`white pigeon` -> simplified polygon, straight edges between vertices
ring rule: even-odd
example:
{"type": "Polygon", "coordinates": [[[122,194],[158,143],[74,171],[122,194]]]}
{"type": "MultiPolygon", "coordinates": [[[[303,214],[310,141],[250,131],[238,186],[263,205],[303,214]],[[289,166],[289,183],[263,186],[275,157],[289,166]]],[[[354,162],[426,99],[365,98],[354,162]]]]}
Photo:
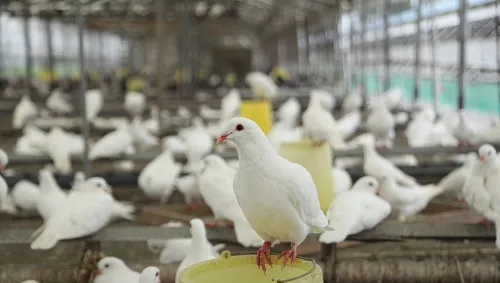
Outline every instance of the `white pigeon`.
{"type": "Polygon", "coordinates": [[[132,214],[135,209],[133,205],[122,203],[115,200],[112,195],[111,188],[103,178],[94,177],[89,179],[71,191],[65,201],[34,234],[33,236],[37,237],[31,244],[31,249],[40,249],[45,250],[53,248],[60,240],[78,238],[91,235],[103,228],[114,219],[121,218],[133,220],[134,216],[132,214]]]}
{"type": "Polygon", "coordinates": [[[387,143],[392,141],[391,132],[394,131],[395,121],[393,116],[385,104],[381,102],[377,102],[374,106],[367,118],[366,125],[368,131],[374,135],[376,142],[382,145],[386,145],[387,143]]]}
{"type": "Polygon", "coordinates": [[[326,140],[334,149],[342,149],[346,146],[339,131],[335,120],[332,113],[324,108],[321,103],[322,98],[321,94],[314,92],[310,96],[308,107],[302,116],[303,127],[308,136],[312,139],[315,144],[320,144],[326,140]]]}
{"type": "MultiPolygon", "coordinates": [[[[2,175],[0,175],[0,212],[4,212],[10,214],[15,214],[17,211],[12,199],[8,194],[9,193],[9,189],[8,185],[2,175]]],[[[3,172],[8,164],[9,160],[8,161],[8,156],[5,152],[4,150],[0,149],[0,172],[3,172]]]]}
{"type": "Polygon", "coordinates": [[[276,114],[277,118],[281,121],[292,127],[296,126],[298,117],[299,117],[300,113],[300,109],[301,109],[299,101],[294,97],[291,97],[282,104],[278,110],[276,114]]]}
{"type": "Polygon", "coordinates": [[[126,153],[133,145],[133,138],[129,130],[128,126],[121,126],[115,130],[105,135],[94,144],[91,148],[89,154],[89,160],[95,160],[99,158],[109,158],[118,157],[126,153]]]}
{"type": "Polygon", "coordinates": [[[175,136],[169,136],[165,137],[162,141],[162,148],[164,149],[169,148],[173,154],[185,154],[187,149],[185,144],[183,140],[179,137],[174,135],[175,136]]]}
{"type": "Polygon", "coordinates": [[[383,93],[381,98],[384,104],[386,105],[389,110],[393,110],[399,106],[403,98],[403,93],[401,88],[392,88],[383,93]]]}
{"type": "Polygon", "coordinates": [[[29,212],[37,212],[37,207],[36,209],[38,199],[40,194],[40,191],[37,185],[30,181],[26,180],[21,180],[16,183],[12,189],[10,196],[15,206],[20,208],[24,211],[29,212]]]}
{"type": "Polygon", "coordinates": [[[96,275],[94,279],[93,283],[139,283],[140,274],[135,271],[130,269],[121,259],[114,257],[104,257],[98,262],[97,267],[96,275]]]}
{"type": "Polygon", "coordinates": [[[483,165],[481,166],[482,170],[482,174],[480,175],[484,177],[484,186],[486,190],[491,196],[491,204],[494,212],[500,215],[500,193],[498,189],[498,185],[500,182],[500,162],[498,158],[497,153],[495,149],[492,145],[488,144],[483,144],[478,150],[479,160],[483,165]]]}
{"type": "Polygon", "coordinates": [[[397,215],[399,221],[405,221],[410,217],[414,216],[426,208],[429,202],[435,197],[443,192],[443,189],[436,185],[416,186],[410,187],[399,187],[393,176],[385,176],[381,178],[379,194],[381,198],[385,200],[391,204],[392,209],[397,215]]]}
{"type": "Polygon", "coordinates": [[[143,93],[132,91],[130,92],[129,92],[125,95],[124,108],[130,115],[134,116],[138,116],[142,115],[145,110],[146,106],[146,97],[143,93]]]}
{"type": "Polygon", "coordinates": [[[458,123],[453,127],[452,132],[453,136],[458,140],[458,146],[469,146],[477,142],[477,133],[472,126],[468,120],[464,109],[459,111],[458,123]]]}
{"type": "Polygon", "coordinates": [[[181,134],[184,141],[186,145],[187,153],[186,151],[187,163],[185,169],[188,172],[195,172],[199,170],[201,160],[206,154],[210,153],[213,148],[214,144],[213,140],[209,133],[207,132],[202,120],[197,116],[193,121],[193,126],[182,134],[181,134]]]}
{"type": "Polygon", "coordinates": [[[312,91],[311,89],[310,95],[313,95],[321,97],[320,102],[324,109],[331,111],[334,109],[336,103],[335,102],[335,98],[333,94],[329,92],[322,89],[313,89],[312,91]]]}
{"type": "Polygon", "coordinates": [[[23,128],[23,136],[26,137],[29,141],[31,145],[37,148],[42,151],[46,151],[46,145],[47,133],[33,125],[30,124],[23,128]]]}
{"type": "Polygon", "coordinates": [[[235,170],[227,166],[224,160],[220,156],[212,154],[204,158],[205,167],[199,177],[199,188],[205,202],[211,209],[216,220],[229,220],[233,222],[237,240],[243,247],[260,247],[263,241],[251,227],[238,203],[233,188],[233,182],[235,170]]]}
{"type": "Polygon", "coordinates": [[[433,146],[429,144],[430,140],[429,137],[432,133],[434,125],[433,119],[424,113],[418,113],[415,117],[407,126],[405,130],[405,134],[407,138],[409,147],[416,147],[433,146]]]}
{"type": "Polygon", "coordinates": [[[348,172],[343,169],[339,167],[333,167],[332,170],[332,174],[333,186],[334,194],[337,195],[347,191],[351,188],[352,184],[352,179],[348,172]]]}
{"type": "MultiPolygon", "coordinates": [[[[191,246],[192,240],[191,238],[181,238],[177,239],[171,239],[163,241],[159,244],[157,240],[148,240],[147,244],[150,250],[154,252],[161,250],[159,261],[163,264],[169,264],[173,263],[180,262],[184,259],[189,251],[189,247],[191,246]],[[161,249],[157,247],[161,245],[161,249]]],[[[211,247],[212,251],[215,258],[220,257],[219,249],[220,250],[225,247],[225,244],[220,244],[213,246],[212,244],[211,247]]],[[[185,226],[180,222],[171,221],[168,223],[161,226],[165,227],[180,227],[185,226]]]]}
{"type": "Polygon", "coordinates": [[[337,127],[339,132],[343,139],[346,139],[350,137],[357,131],[360,126],[362,118],[361,112],[357,110],[354,110],[343,115],[337,122],[337,127]]]}
{"type": "Polygon", "coordinates": [[[186,203],[189,204],[193,203],[194,201],[201,200],[202,197],[198,186],[198,177],[194,174],[188,174],[190,175],[183,176],[179,178],[176,180],[174,185],[183,195],[186,203]]]}
{"type": "Polygon", "coordinates": [[[302,129],[298,127],[291,127],[287,122],[279,121],[273,124],[272,130],[268,133],[268,138],[274,148],[276,148],[278,151],[282,143],[288,143],[300,141],[302,139],[303,135],[302,129]]]}
{"type": "Polygon", "coordinates": [[[32,145],[31,141],[25,136],[20,136],[22,137],[18,138],[14,147],[14,153],[15,153],[19,155],[33,155],[37,156],[46,154],[45,153],[45,151],[38,148],[32,145]]]}
{"type": "Polygon", "coordinates": [[[149,266],[151,267],[146,267],[141,273],[139,278],[138,283],[160,283],[160,272],[158,268],[157,267],[149,266]]]}
{"type": "Polygon", "coordinates": [[[441,180],[438,184],[439,187],[443,188],[444,193],[448,193],[459,199],[461,201],[465,201],[462,189],[466,181],[472,170],[474,163],[476,162],[477,156],[475,153],[471,153],[468,157],[468,160],[461,166],[452,171],[441,180]]]}
{"type": "Polygon", "coordinates": [[[359,86],[358,87],[350,92],[344,99],[342,105],[342,109],[344,113],[347,113],[352,111],[357,110],[362,107],[363,101],[362,92],[362,88],[363,87],[359,86]]]}
{"type": "Polygon", "coordinates": [[[54,165],[58,171],[65,174],[69,174],[71,171],[71,158],[68,140],[66,135],[61,128],[57,127],[53,127],[47,136],[46,143],[47,141],[46,149],[54,164],[54,165]]]}
{"type": "Polygon", "coordinates": [[[41,217],[46,221],[51,216],[53,212],[57,211],[59,207],[61,207],[65,200],[66,200],[67,194],[63,191],[61,189],[54,178],[52,171],[47,169],[43,169],[39,171],[39,187],[40,193],[37,201],[36,208],[41,217]]]}
{"type": "Polygon", "coordinates": [[[85,94],[86,104],[86,114],[87,120],[92,121],[95,119],[101,110],[103,106],[103,98],[101,90],[95,89],[90,89],[92,90],[87,90],[85,94]]]}
{"type": "Polygon", "coordinates": [[[166,149],[159,155],[144,167],[139,176],[138,180],[138,184],[141,189],[149,198],[160,199],[162,203],[166,202],[169,198],[173,191],[175,182],[182,168],[181,164],[175,162],[174,158],[170,150],[166,149]]]}
{"type": "Polygon", "coordinates": [[[372,229],[390,215],[391,211],[391,205],[387,202],[376,195],[379,185],[378,181],[374,177],[366,176],[360,179],[356,182],[351,190],[342,193],[336,196],[327,213],[329,220],[329,226],[335,230],[325,232],[319,237],[319,241],[323,243],[337,243],[345,240],[348,235],[356,234],[364,230],[372,229]]]}
{"type": "Polygon", "coordinates": [[[200,116],[201,117],[208,120],[209,119],[219,119],[221,116],[221,111],[219,110],[213,109],[208,106],[208,105],[202,104],[204,105],[201,105],[199,110],[200,116]]]}
{"type": "Polygon", "coordinates": [[[208,4],[204,1],[198,1],[195,6],[195,15],[199,17],[201,17],[203,16],[207,13],[208,9],[208,4]]]}
{"type": "Polygon", "coordinates": [[[142,122],[142,117],[137,116],[132,119],[130,126],[130,132],[134,140],[134,143],[138,145],[141,150],[146,150],[159,144],[158,138],[154,135],[149,132],[142,122]]]}
{"type": "Polygon", "coordinates": [[[74,109],[72,105],[68,102],[65,96],[65,95],[61,89],[57,88],[52,91],[50,95],[47,99],[46,101],[46,105],[48,109],[58,114],[68,114],[74,111],[74,109]]]}
{"type": "Polygon", "coordinates": [[[238,151],[239,165],[233,183],[235,195],[245,216],[252,227],[265,242],[257,254],[257,265],[265,271],[266,262],[270,264],[269,254],[271,245],[277,242],[291,242],[291,249],[282,253],[280,258],[284,257],[283,264],[295,258],[297,245],[301,244],[310,232],[320,233],[332,229],[328,226],[328,220],[320,208],[317,191],[313,180],[309,172],[304,167],[280,157],[258,125],[249,119],[238,117],[229,120],[225,130],[218,139],[218,143],[228,140],[234,143],[238,151]]]}
{"type": "Polygon", "coordinates": [[[211,245],[208,241],[206,237],[206,231],[205,226],[202,220],[195,218],[190,221],[191,228],[190,229],[192,240],[189,250],[186,256],[177,269],[175,279],[175,283],[179,283],[179,277],[182,271],[188,267],[201,262],[213,259],[215,258],[212,251],[211,245]]]}
{"type": "Polygon", "coordinates": [[[278,92],[278,88],[274,82],[271,77],[261,72],[252,72],[247,74],[245,78],[246,83],[249,85],[255,96],[271,99],[277,96],[278,92]]]}
{"type": "Polygon", "coordinates": [[[412,177],[406,174],[398,168],[390,161],[384,157],[378,154],[373,145],[368,143],[363,144],[364,159],[363,170],[366,175],[372,176],[380,179],[385,176],[389,176],[394,178],[399,183],[406,186],[413,186],[417,185],[415,178],[412,177]]]}
{"type": "Polygon", "coordinates": [[[222,98],[221,103],[221,118],[222,120],[226,120],[234,117],[237,115],[241,105],[241,99],[239,90],[235,89],[231,89],[228,94],[227,94],[222,98]]]}
{"type": "Polygon", "coordinates": [[[12,127],[15,129],[20,129],[24,127],[30,119],[38,115],[38,110],[34,102],[30,99],[29,95],[24,95],[14,109],[12,120],[12,127]]]}

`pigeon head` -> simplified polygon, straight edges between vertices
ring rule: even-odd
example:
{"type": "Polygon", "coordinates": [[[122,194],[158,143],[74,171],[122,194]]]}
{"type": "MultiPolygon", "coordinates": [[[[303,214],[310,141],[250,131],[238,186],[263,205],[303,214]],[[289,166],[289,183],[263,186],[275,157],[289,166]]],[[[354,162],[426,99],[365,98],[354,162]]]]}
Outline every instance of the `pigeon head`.
{"type": "Polygon", "coordinates": [[[217,140],[218,144],[226,141],[227,140],[234,141],[236,144],[239,141],[246,140],[254,136],[259,134],[264,135],[261,129],[256,123],[249,119],[241,117],[236,117],[229,120],[226,125],[225,129],[217,140]]]}
{"type": "Polygon", "coordinates": [[[82,188],[85,190],[97,191],[101,191],[111,195],[112,193],[112,189],[105,179],[100,177],[92,177],[85,181],[80,188],[82,188]]]}
{"type": "Polygon", "coordinates": [[[151,266],[146,268],[141,272],[139,279],[139,283],[160,283],[160,273],[158,268],[156,267],[151,266]]]}
{"type": "Polygon", "coordinates": [[[484,144],[478,149],[479,160],[483,162],[484,161],[494,160],[497,156],[496,155],[496,151],[494,147],[492,145],[488,144],[484,144]]]}
{"type": "Polygon", "coordinates": [[[379,183],[376,178],[369,176],[365,176],[361,178],[354,184],[352,190],[356,190],[376,194],[380,193],[379,192],[379,183]]]}
{"type": "Polygon", "coordinates": [[[115,257],[105,257],[100,260],[97,265],[97,269],[96,276],[98,276],[102,274],[108,274],[114,272],[118,272],[127,268],[126,264],[120,259],[115,257]]]}
{"type": "Polygon", "coordinates": [[[9,161],[8,156],[4,150],[0,149],[0,172],[2,172],[8,164],[9,161]]]}
{"type": "Polygon", "coordinates": [[[191,229],[190,227],[190,232],[193,238],[205,238],[206,236],[206,232],[204,223],[201,219],[195,218],[190,221],[191,229]]]}

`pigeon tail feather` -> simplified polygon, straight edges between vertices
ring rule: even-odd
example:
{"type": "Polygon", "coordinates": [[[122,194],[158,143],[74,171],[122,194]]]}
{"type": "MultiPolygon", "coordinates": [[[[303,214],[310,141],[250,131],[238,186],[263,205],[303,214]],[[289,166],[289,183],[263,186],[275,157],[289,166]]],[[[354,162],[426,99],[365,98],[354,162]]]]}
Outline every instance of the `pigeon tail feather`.
{"type": "Polygon", "coordinates": [[[57,243],[59,241],[57,237],[54,233],[47,230],[43,230],[37,238],[30,245],[31,249],[35,250],[39,249],[42,250],[47,250],[53,248],[57,243]]]}

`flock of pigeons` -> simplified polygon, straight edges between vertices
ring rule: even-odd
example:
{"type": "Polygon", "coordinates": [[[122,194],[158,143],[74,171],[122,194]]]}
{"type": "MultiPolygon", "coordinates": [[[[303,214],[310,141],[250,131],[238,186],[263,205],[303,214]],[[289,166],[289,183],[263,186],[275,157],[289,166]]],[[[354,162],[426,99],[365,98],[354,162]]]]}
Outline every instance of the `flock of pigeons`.
{"type": "MultiPolygon", "coordinates": [[[[421,212],[434,197],[444,193],[452,193],[488,220],[497,223],[500,219],[500,197],[494,188],[500,167],[495,149],[486,143],[478,150],[479,160],[473,155],[466,156],[464,165],[453,171],[439,183],[424,186],[398,168],[394,159],[384,157],[377,153],[376,147],[392,147],[395,136],[394,125],[407,123],[408,117],[400,114],[394,115],[391,111],[402,106],[401,90],[392,90],[378,96],[369,103],[370,112],[365,122],[367,132],[346,142],[361,127],[363,98],[358,88],[343,98],[342,108],[344,115],[337,121],[331,113],[335,105],[335,96],[323,90],[312,90],[307,108],[302,115],[302,126],[297,126],[301,111],[299,101],[290,97],[275,114],[277,120],[267,137],[253,121],[236,116],[242,102],[238,90],[233,89],[223,98],[220,111],[203,106],[200,110],[200,117],[194,117],[192,125],[179,131],[178,135],[166,137],[162,142],[163,151],[142,170],[137,183],[147,196],[166,203],[176,188],[183,194],[187,203],[193,205],[203,200],[211,209],[216,220],[228,220],[233,223],[237,240],[243,247],[260,247],[257,253],[257,264],[265,274],[267,265],[273,266],[269,256],[271,247],[278,242],[290,242],[292,247],[279,255],[283,267],[295,259],[297,246],[301,244],[309,233],[318,233],[320,243],[335,243],[345,240],[348,236],[374,227],[394,212],[399,221],[405,221],[421,212]],[[335,197],[326,215],[320,210],[317,192],[311,176],[304,168],[279,156],[276,151],[282,143],[297,141],[305,138],[312,138],[314,146],[327,142],[335,150],[362,147],[364,154],[362,159],[336,164],[332,171],[335,197]],[[352,179],[343,167],[362,162],[365,176],[352,185],[352,179]],[[214,147],[216,152],[236,148],[239,160],[225,160],[213,152],[214,147]],[[183,166],[175,161],[174,154],[185,154],[188,162],[183,166]],[[204,120],[214,121],[205,126],[204,120]]],[[[80,173],[76,174],[72,188],[66,194],[56,183],[50,169],[40,170],[39,185],[18,182],[9,194],[4,180],[0,178],[0,210],[12,214],[22,211],[38,211],[45,223],[33,235],[32,249],[51,249],[58,241],[90,235],[103,228],[116,218],[133,219],[134,205],[113,200],[110,187],[103,178],[87,178],[80,173]]],[[[448,145],[465,145],[490,142],[496,142],[497,123],[480,131],[470,124],[465,113],[460,113],[457,119],[436,118],[433,110],[421,105],[404,131],[411,146],[448,145]]],[[[147,245],[154,251],[161,251],[160,258],[161,263],[181,262],[175,279],[178,283],[180,272],[191,265],[218,257],[223,244],[214,246],[207,240],[204,222],[194,218],[191,223],[192,239],[175,239],[162,242],[151,240],[147,245]]],[[[138,119],[128,124],[122,124],[94,144],[92,158],[121,156],[128,149],[141,144],[138,131],[144,131],[156,140],[155,134],[138,119]],[[121,152],[115,150],[126,143],[121,152]]],[[[130,269],[118,258],[106,257],[99,262],[96,283],[121,282],[157,283],[158,270],[150,266],[140,274],[130,269]]],[[[271,100],[276,96],[277,88],[269,78],[255,74],[247,79],[254,93],[271,100]]],[[[47,135],[29,124],[25,128],[25,135],[42,135],[46,139],[36,138],[50,155],[48,137],[65,132],[54,127],[47,135]]],[[[126,108],[138,117],[145,109],[141,96],[138,92],[125,101],[126,108]]],[[[0,168],[7,166],[9,157],[2,151],[0,155],[0,168]]],[[[53,156],[55,168],[64,167],[53,156]]],[[[183,225],[171,222],[166,227],[183,225]]],[[[495,243],[500,249],[500,240],[495,243]]]]}

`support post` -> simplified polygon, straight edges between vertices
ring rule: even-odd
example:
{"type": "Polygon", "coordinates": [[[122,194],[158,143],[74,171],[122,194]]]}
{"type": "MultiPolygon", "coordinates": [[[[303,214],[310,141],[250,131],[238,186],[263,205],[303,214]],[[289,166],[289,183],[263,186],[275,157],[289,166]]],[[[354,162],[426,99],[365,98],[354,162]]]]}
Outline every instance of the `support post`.
{"type": "Polygon", "coordinates": [[[304,47],[302,43],[305,43],[305,38],[304,23],[303,18],[297,16],[295,20],[296,30],[297,44],[298,56],[297,61],[298,59],[298,64],[299,78],[301,78],[305,75],[305,71],[307,72],[308,67],[307,66],[308,61],[307,61],[305,52],[304,47]]]}
{"type": "Polygon", "coordinates": [[[83,158],[85,176],[90,177],[91,175],[91,166],[90,161],[88,156],[89,150],[89,146],[88,142],[89,136],[89,124],[86,113],[87,111],[86,99],[87,81],[87,75],[85,62],[84,45],[84,25],[85,25],[83,16],[81,12],[81,2],[79,0],[75,1],[76,13],[76,17],[78,29],[78,43],[80,78],[80,102],[81,122],[82,132],[84,140],[84,150],[82,158],[83,158]]]}
{"type": "Polygon", "coordinates": [[[359,38],[360,36],[359,46],[361,52],[360,61],[361,82],[362,90],[363,101],[365,102],[367,101],[366,96],[367,98],[367,89],[366,85],[367,81],[366,74],[366,61],[364,56],[366,48],[365,33],[366,32],[365,28],[366,20],[365,7],[368,3],[362,3],[361,2],[359,11],[360,15],[360,23],[359,38]]]}
{"type": "Polygon", "coordinates": [[[98,64],[99,72],[102,76],[104,74],[105,64],[105,58],[103,52],[103,32],[101,31],[99,31],[98,36],[98,57],[99,61],[98,64]]]}
{"type": "Polygon", "coordinates": [[[387,91],[390,87],[390,46],[389,27],[390,29],[389,17],[391,6],[391,0],[384,0],[383,22],[384,24],[383,31],[384,29],[383,51],[384,73],[384,90],[387,91]]]}
{"type": "Polygon", "coordinates": [[[47,49],[47,69],[50,75],[50,82],[52,82],[54,78],[54,61],[53,44],[52,27],[52,23],[51,18],[47,18],[46,20],[45,18],[45,29],[47,49]]]}
{"type": "Polygon", "coordinates": [[[458,91],[459,97],[458,108],[463,109],[465,105],[465,95],[466,89],[465,91],[466,86],[465,73],[466,55],[467,35],[467,23],[466,14],[467,4],[467,0],[460,0],[459,11],[458,10],[459,20],[459,47],[458,58],[458,91]]]}
{"type": "Polygon", "coordinates": [[[495,20],[495,24],[496,28],[495,30],[496,52],[496,73],[497,83],[498,105],[498,113],[500,116],[500,18],[499,1],[495,1],[495,13],[496,15],[495,20]]]}
{"type": "Polygon", "coordinates": [[[167,98],[164,92],[166,87],[166,78],[164,65],[165,65],[165,39],[166,34],[165,30],[166,26],[165,11],[165,0],[156,0],[156,50],[157,54],[156,67],[156,94],[158,102],[158,110],[159,133],[162,134],[164,129],[163,120],[161,117],[161,113],[163,108],[167,103],[167,98]]]}
{"type": "Polygon", "coordinates": [[[305,19],[304,20],[304,32],[305,46],[306,74],[306,80],[309,84],[310,78],[311,68],[311,64],[310,59],[311,61],[310,54],[311,50],[310,41],[310,28],[309,23],[307,18],[305,19]]]}
{"type": "Polygon", "coordinates": [[[33,76],[33,65],[31,47],[30,25],[29,8],[29,4],[25,4],[24,9],[23,25],[23,29],[25,48],[25,65],[26,77],[28,85],[28,86],[31,84],[33,76]]]}
{"type": "Polygon", "coordinates": [[[433,97],[433,104],[435,113],[439,113],[439,101],[440,93],[437,76],[436,65],[436,34],[434,29],[435,27],[434,22],[435,24],[435,16],[432,16],[431,22],[430,35],[431,58],[431,73],[432,77],[433,97]]]}
{"type": "Polygon", "coordinates": [[[422,7],[422,0],[417,0],[416,10],[417,14],[417,19],[416,23],[417,27],[416,36],[417,39],[415,45],[415,51],[414,72],[414,99],[415,103],[419,98],[420,94],[420,74],[421,46],[421,33],[422,7]]]}
{"type": "Polygon", "coordinates": [[[2,5],[0,5],[0,78],[4,77],[4,70],[3,65],[4,61],[3,58],[3,54],[4,50],[2,49],[4,48],[3,41],[3,36],[2,32],[3,20],[2,5]]]}

